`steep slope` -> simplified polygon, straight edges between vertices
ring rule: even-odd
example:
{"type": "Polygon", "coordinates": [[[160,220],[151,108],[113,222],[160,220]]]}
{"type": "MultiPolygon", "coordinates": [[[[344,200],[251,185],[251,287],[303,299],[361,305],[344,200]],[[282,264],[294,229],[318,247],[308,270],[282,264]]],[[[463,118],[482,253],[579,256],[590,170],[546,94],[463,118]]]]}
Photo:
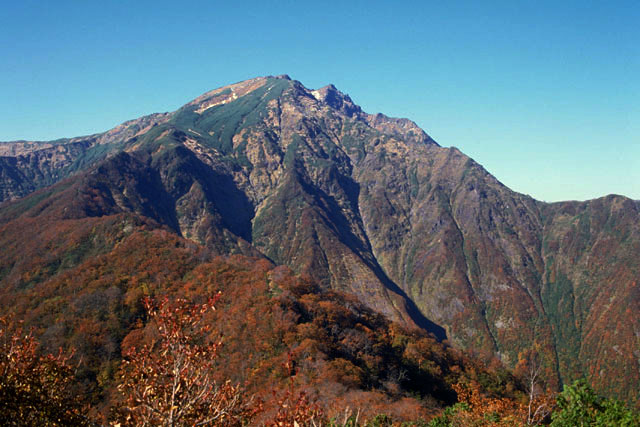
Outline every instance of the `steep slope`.
{"type": "MultiPolygon", "coordinates": [[[[89,170],[66,182],[77,192],[67,196],[69,205],[80,204],[77,215],[138,214],[220,254],[240,253],[264,257],[312,277],[325,287],[353,292],[365,305],[403,323],[418,325],[462,347],[487,356],[496,355],[513,367],[530,347],[539,352],[549,383],[558,385],[585,374],[599,390],[632,400],[639,398],[640,322],[636,315],[640,302],[637,286],[640,215],[638,203],[616,195],[584,203],[545,204],[509,190],[475,162],[456,149],[441,147],[411,121],[367,114],[332,85],[313,91],[285,76],[252,79],[208,92],[174,112],[133,121],[94,139],[89,148],[51,168],[46,179],[19,178],[33,173],[17,161],[27,155],[53,149],[72,151],[73,140],[35,151],[33,144],[5,149],[4,161],[14,165],[1,176],[7,199],[71,174],[70,163],[89,170]]],[[[0,208],[0,217],[12,218],[51,190],[0,208]]]]}
{"type": "Polygon", "coordinates": [[[533,342],[534,326],[539,320],[543,333],[547,327],[540,312],[538,269],[543,265],[539,252],[541,227],[537,215],[537,207],[533,200],[509,191],[470,159],[453,149],[409,147],[391,156],[384,148],[368,153],[358,170],[362,184],[361,208],[375,254],[392,279],[403,286],[417,305],[435,321],[448,326],[451,337],[462,345],[479,351],[498,352],[506,362],[516,362],[518,353],[533,342]],[[382,217],[387,219],[382,222],[376,220],[382,217]]]}
{"type": "Polygon", "coordinates": [[[610,196],[585,202],[564,202],[545,206],[543,211],[544,225],[543,256],[546,263],[541,295],[545,310],[554,331],[555,346],[558,354],[559,370],[568,380],[586,374],[600,391],[614,395],[628,396],[633,401],[640,399],[637,386],[640,382],[640,327],[637,314],[640,310],[640,267],[637,256],[640,252],[640,204],[620,196],[610,196]]]}
{"type": "MultiPolygon", "coordinates": [[[[248,393],[264,401],[263,417],[271,416],[288,386],[294,383],[296,392],[303,390],[331,416],[341,415],[346,408],[361,408],[360,416],[370,418],[380,413],[388,413],[398,420],[427,418],[455,400],[454,384],[471,380],[479,382],[486,389],[513,397],[518,384],[503,368],[492,372],[418,329],[408,329],[363,306],[353,295],[323,289],[311,280],[297,277],[286,267],[276,267],[267,260],[238,255],[222,257],[214,256],[209,249],[176,235],[174,231],[141,213],[119,210],[108,198],[76,196],[95,177],[83,175],[81,183],[67,181],[15,202],[2,210],[0,233],[1,254],[0,314],[10,313],[34,330],[45,352],[57,352],[59,348],[76,350],[73,362],[80,389],[92,405],[91,416],[106,415],[110,406],[119,404],[115,377],[124,351],[154,338],[154,328],[147,327],[141,300],[146,296],[180,296],[196,302],[221,291],[222,297],[210,321],[216,337],[223,336],[224,345],[218,356],[217,379],[244,385],[248,393]],[[282,367],[287,359],[297,367],[293,373],[282,367]]],[[[133,166],[122,164],[128,155],[120,155],[117,166],[133,174],[133,166]]],[[[146,209],[131,197],[120,204],[146,209]]],[[[148,212],[161,217],[157,210],[148,212]]],[[[131,183],[123,186],[133,191],[131,183]]]]}
{"type": "Polygon", "coordinates": [[[124,142],[167,120],[168,114],[154,114],[137,119],[128,121],[105,133],[81,137],[46,142],[30,141],[0,142],[0,201],[11,200],[24,196],[38,189],[56,182],[98,163],[110,155],[123,149],[124,142]]]}

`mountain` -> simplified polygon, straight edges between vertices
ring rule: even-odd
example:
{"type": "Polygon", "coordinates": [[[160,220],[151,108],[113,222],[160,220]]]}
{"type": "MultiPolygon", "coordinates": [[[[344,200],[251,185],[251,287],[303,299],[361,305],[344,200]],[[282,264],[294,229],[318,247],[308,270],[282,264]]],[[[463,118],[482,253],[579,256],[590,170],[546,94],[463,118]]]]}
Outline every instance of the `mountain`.
{"type": "MultiPolygon", "coordinates": [[[[142,304],[142,297],[181,297],[198,303],[219,292],[221,296],[209,318],[214,340],[224,342],[216,358],[216,380],[241,384],[247,396],[252,396],[263,420],[270,420],[286,393],[295,390],[292,401],[303,392],[330,417],[341,417],[351,407],[365,420],[382,413],[406,421],[429,418],[456,401],[455,384],[471,381],[510,401],[519,394],[517,380],[502,367],[489,369],[419,329],[403,327],[366,307],[352,295],[321,288],[312,280],[295,276],[289,268],[275,265],[264,258],[240,255],[216,256],[214,251],[177,235],[172,229],[134,211],[95,214],[94,206],[87,212],[81,193],[85,181],[68,181],[17,201],[12,212],[5,210],[0,229],[0,265],[2,314],[9,313],[33,329],[44,351],[57,354],[60,348],[74,351],[75,393],[81,397],[71,400],[90,407],[82,411],[91,418],[104,421],[112,409],[124,405],[116,386],[123,352],[154,340],[158,331],[149,323],[142,304]]],[[[0,399],[0,407],[6,408],[6,400],[0,399]]],[[[0,316],[4,332],[6,318],[0,316]]]]}
{"type": "MultiPolygon", "coordinates": [[[[5,246],[0,274],[8,298],[74,266],[73,256],[56,257],[49,249],[65,237],[49,236],[48,245],[28,255],[15,230],[39,230],[29,238],[39,240],[42,234],[73,233],[73,228],[55,231],[37,226],[40,215],[66,221],[97,220],[125,215],[176,234],[218,255],[238,254],[265,259],[311,277],[324,288],[351,293],[371,309],[409,326],[418,326],[477,355],[496,356],[513,368],[531,348],[539,353],[549,384],[559,385],[585,375],[598,391],[632,401],[640,399],[640,294],[638,289],[640,241],[640,203],[621,196],[609,196],[585,202],[542,203],[507,188],[471,159],[455,148],[441,147],[412,121],[368,114],[332,85],[313,91],[286,76],[251,79],[208,92],[174,112],[153,115],[128,122],[104,134],[51,142],[0,143],[0,238],[5,246]],[[44,257],[52,258],[47,270],[31,270],[44,257]]],[[[78,246],[90,252],[95,243],[90,239],[78,246]]]]}

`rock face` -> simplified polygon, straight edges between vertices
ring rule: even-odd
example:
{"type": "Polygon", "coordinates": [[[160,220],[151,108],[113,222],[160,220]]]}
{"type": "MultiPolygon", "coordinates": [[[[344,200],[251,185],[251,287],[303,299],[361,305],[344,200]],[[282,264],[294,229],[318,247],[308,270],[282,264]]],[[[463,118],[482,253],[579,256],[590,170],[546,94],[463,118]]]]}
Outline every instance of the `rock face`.
{"type": "MultiPolygon", "coordinates": [[[[497,356],[513,367],[525,351],[535,346],[552,382],[566,382],[585,374],[599,390],[628,399],[640,399],[640,292],[639,287],[640,203],[617,195],[590,201],[545,204],[510,190],[458,149],[441,147],[410,120],[367,114],[332,85],[314,91],[284,76],[257,78],[208,92],[173,113],[154,115],[126,123],[104,134],[49,143],[1,143],[0,153],[0,199],[14,199],[83,170],[71,180],[78,186],[75,215],[97,216],[119,212],[136,212],[165,225],[179,234],[219,253],[240,253],[263,256],[311,276],[325,286],[352,292],[368,305],[391,318],[423,327],[469,350],[497,356]]],[[[5,203],[0,219],[19,215],[16,203],[5,203]]]]}
{"type": "Polygon", "coordinates": [[[10,200],[25,196],[35,190],[52,184],[64,178],[96,164],[110,154],[122,149],[123,142],[146,132],[156,125],[165,121],[170,117],[168,113],[154,114],[137,119],[128,121],[105,133],[82,137],[45,142],[31,141],[0,142],[0,201],[10,200]]]}

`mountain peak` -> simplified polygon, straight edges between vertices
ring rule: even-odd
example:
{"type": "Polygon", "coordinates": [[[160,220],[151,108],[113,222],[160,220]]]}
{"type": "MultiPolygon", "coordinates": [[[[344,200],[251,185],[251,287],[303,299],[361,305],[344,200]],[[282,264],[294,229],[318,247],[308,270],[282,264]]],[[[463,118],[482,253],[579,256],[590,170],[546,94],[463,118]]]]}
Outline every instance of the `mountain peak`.
{"type": "Polygon", "coordinates": [[[196,98],[186,105],[200,104],[215,98],[218,102],[216,105],[228,102],[237,98],[245,95],[261,87],[272,79],[292,81],[291,76],[284,74],[275,76],[261,76],[245,80],[235,83],[227,85],[214,89],[203,94],[196,98]]]}
{"type": "Polygon", "coordinates": [[[343,112],[348,116],[353,116],[362,112],[361,108],[355,104],[349,96],[339,91],[333,84],[329,84],[316,90],[312,90],[311,93],[318,101],[325,103],[334,108],[343,112]]]}
{"type": "Polygon", "coordinates": [[[189,102],[186,106],[198,106],[196,112],[200,113],[208,109],[217,105],[225,104],[249,93],[263,86],[270,77],[257,77],[228,85],[209,91],[189,102]]]}

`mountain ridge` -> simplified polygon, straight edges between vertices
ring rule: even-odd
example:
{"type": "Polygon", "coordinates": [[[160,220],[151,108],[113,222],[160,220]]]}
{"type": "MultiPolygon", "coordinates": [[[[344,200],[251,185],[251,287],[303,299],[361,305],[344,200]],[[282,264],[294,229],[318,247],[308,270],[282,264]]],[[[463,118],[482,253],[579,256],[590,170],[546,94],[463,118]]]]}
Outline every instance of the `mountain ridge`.
{"type": "MultiPolygon", "coordinates": [[[[72,144],[85,143],[94,145],[62,152],[60,166],[23,155],[0,157],[0,193],[3,198],[17,197],[66,177],[76,186],[80,216],[133,212],[163,224],[174,232],[220,254],[239,253],[262,256],[314,278],[324,287],[352,292],[367,305],[395,320],[422,326],[466,349],[497,357],[514,367],[527,348],[538,347],[549,382],[558,385],[585,374],[599,390],[637,397],[639,352],[632,338],[640,333],[640,325],[625,313],[639,305],[637,285],[638,266],[629,254],[640,253],[640,204],[624,197],[609,196],[584,202],[543,203],[507,188],[477,163],[455,148],[441,147],[412,121],[367,114],[331,84],[313,91],[288,78],[260,77],[211,90],[175,111],[130,121],[89,141],[74,139],[72,144]]],[[[1,204],[0,217],[20,203],[1,204]]]]}

